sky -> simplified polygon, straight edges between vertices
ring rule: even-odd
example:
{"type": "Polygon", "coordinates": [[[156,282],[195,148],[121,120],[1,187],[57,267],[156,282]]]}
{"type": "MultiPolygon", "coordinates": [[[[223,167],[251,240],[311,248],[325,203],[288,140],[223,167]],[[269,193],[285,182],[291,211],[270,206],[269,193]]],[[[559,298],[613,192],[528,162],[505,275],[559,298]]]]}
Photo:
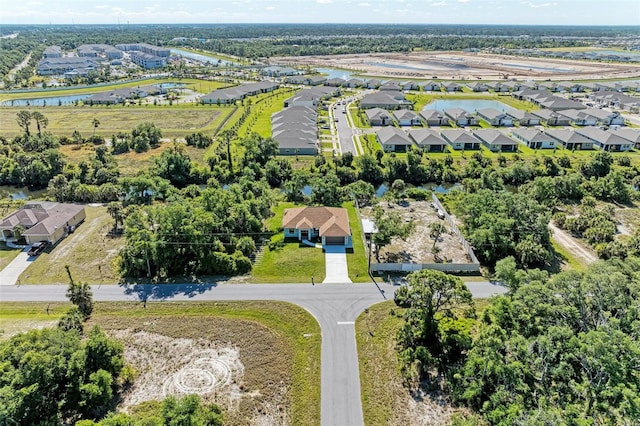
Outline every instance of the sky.
{"type": "Polygon", "coordinates": [[[640,0],[24,0],[0,0],[0,24],[129,24],[196,23],[352,23],[469,24],[568,25],[640,25],[640,0]]]}

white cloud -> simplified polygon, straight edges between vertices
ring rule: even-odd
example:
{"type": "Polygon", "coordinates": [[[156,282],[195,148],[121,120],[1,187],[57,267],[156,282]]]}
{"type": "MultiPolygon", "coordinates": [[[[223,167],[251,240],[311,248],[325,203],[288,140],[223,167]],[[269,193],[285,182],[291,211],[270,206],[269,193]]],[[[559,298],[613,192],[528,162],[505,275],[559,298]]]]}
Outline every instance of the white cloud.
{"type": "Polygon", "coordinates": [[[269,6],[264,9],[268,10],[274,10],[277,8],[274,6],[269,6]]]}
{"type": "Polygon", "coordinates": [[[328,4],[332,3],[332,0],[317,0],[317,3],[322,4],[328,4]]]}
{"type": "Polygon", "coordinates": [[[364,7],[370,7],[371,5],[372,4],[365,2],[361,2],[363,3],[358,3],[357,6],[364,7]]]}
{"type": "Polygon", "coordinates": [[[458,2],[463,3],[467,3],[471,0],[458,0],[458,2]]]}

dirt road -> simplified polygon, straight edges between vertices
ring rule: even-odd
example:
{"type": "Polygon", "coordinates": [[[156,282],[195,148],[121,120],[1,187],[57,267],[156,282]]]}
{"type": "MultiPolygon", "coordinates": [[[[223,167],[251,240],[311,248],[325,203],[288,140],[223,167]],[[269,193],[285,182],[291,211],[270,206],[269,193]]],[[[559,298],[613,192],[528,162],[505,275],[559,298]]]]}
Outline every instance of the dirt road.
{"type": "Polygon", "coordinates": [[[593,263],[598,260],[597,255],[590,249],[582,245],[579,241],[563,230],[550,223],[549,228],[552,233],[552,239],[566,250],[580,262],[586,265],[593,263]]]}

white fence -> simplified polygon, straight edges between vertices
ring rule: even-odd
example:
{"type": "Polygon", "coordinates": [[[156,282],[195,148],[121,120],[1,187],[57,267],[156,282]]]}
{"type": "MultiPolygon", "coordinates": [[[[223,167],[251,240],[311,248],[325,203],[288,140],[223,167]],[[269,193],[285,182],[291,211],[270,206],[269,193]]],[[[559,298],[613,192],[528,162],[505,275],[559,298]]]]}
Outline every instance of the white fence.
{"type": "Polygon", "coordinates": [[[458,237],[460,241],[467,253],[470,259],[472,264],[477,264],[479,269],[479,262],[472,248],[465,239],[460,232],[455,223],[453,219],[442,205],[434,192],[432,192],[432,201],[434,205],[444,213],[444,218],[449,225],[451,229],[458,237]]]}

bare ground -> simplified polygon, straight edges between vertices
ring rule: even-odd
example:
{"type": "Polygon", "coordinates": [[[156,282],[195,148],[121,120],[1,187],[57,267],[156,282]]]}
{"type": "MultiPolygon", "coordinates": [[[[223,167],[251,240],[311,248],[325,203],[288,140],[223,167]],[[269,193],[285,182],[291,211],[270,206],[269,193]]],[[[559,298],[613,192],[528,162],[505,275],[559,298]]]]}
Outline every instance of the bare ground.
{"type": "MultiPolygon", "coordinates": [[[[410,201],[408,206],[404,207],[392,202],[382,202],[378,204],[386,211],[392,211],[400,214],[405,221],[413,220],[416,225],[414,232],[405,240],[394,238],[391,243],[380,251],[380,261],[388,263],[414,263],[418,264],[435,263],[445,260],[450,263],[470,263],[465,250],[456,234],[451,231],[449,225],[443,220],[438,218],[437,214],[428,201],[410,201]],[[439,259],[435,258],[431,251],[435,241],[430,236],[429,225],[434,222],[439,222],[444,225],[447,231],[441,235],[436,244],[442,250],[438,255],[439,259]]],[[[372,219],[372,207],[361,208],[362,217],[372,219]]],[[[372,257],[372,262],[376,261],[372,257]]]]}
{"type": "Polygon", "coordinates": [[[360,54],[272,58],[275,63],[282,63],[294,66],[333,67],[354,71],[366,76],[378,76],[399,78],[446,79],[464,79],[468,80],[516,78],[521,80],[534,79],[569,80],[576,78],[587,79],[618,78],[630,78],[640,75],[640,68],[634,64],[617,64],[548,58],[530,58],[517,56],[462,52],[458,51],[360,54]]]}
{"type": "Polygon", "coordinates": [[[585,265],[596,262],[598,259],[597,255],[590,249],[586,247],[575,238],[553,224],[550,222],[549,227],[552,233],[552,239],[574,256],[581,263],[585,265]]]}

